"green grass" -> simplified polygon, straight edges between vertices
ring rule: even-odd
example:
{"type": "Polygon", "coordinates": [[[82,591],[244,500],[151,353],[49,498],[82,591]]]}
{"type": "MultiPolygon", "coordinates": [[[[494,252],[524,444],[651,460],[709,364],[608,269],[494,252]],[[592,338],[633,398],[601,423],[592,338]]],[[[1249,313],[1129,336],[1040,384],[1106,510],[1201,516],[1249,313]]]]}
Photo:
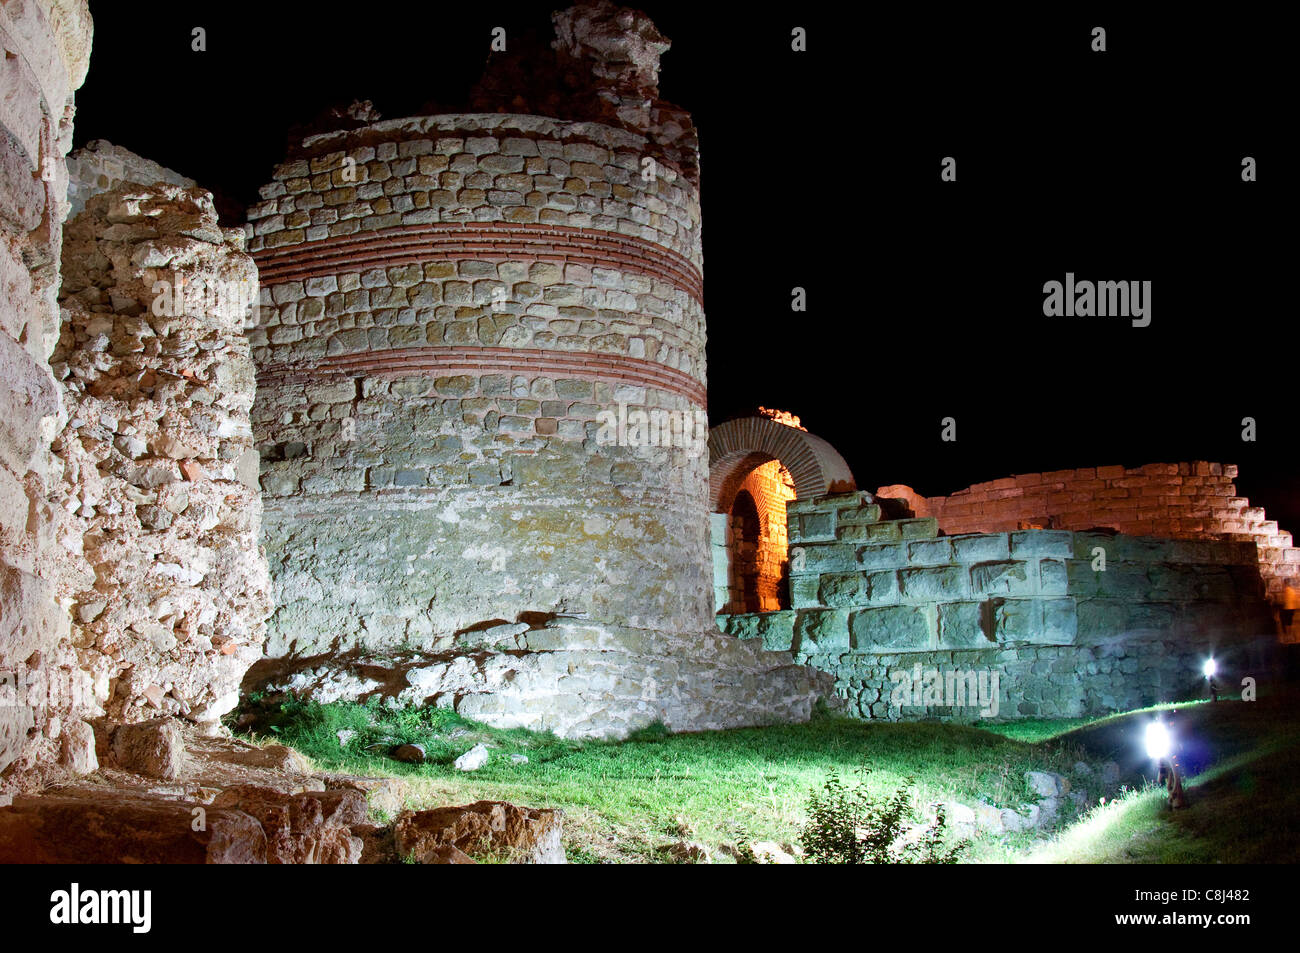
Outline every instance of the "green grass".
{"type": "Polygon", "coordinates": [[[1293,821],[1300,809],[1283,779],[1298,766],[1287,736],[1295,726],[1294,706],[1260,702],[1181,706],[1165,715],[1188,740],[1184,754],[1192,770],[1205,772],[1189,789],[1193,806],[1172,816],[1163,806],[1163,792],[1141,790],[1150,766],[1141,751],[1141,733],[1150,711],[1080,721],[1040,721],[981,727],[933,723],[882,723],[823,717],[808,724],[674,735],[652,727],[623,742],[575,742],[523,730],[501,731],[468,721],[443,708],[392,710],[376,705],[337,703],[324,706],[295,702],[262,711],[255,739],[274,737],[329,769],[406,778],[411,808],[492,799],[566,810],[566,845],[571,861],[643,862],[661,859],[660,848],[685,836],[716,848],[760,840],[795,843],[809,795],[834,770],[851,782],[869,765],[865,782],[873,794],[885,796],[914,775],[918,804],[941,800],[1015,807],[1033,800],[1023,778],[1027,770],[1051,770],[1068,776],[1095,801],[1103,794],[1099,772],[1086,779],[1072,778],[1074,762],[1117,761],[1129,791],[1080,819],[1068,816],[1055,833],[976,837],[967,861],[1094,862],[1159,862],[1267,857],[1277,848],[1257,835],[1260,813],[1275,808],[1290,812],[1280,828],[1293,854],[1300,839],[1293,821]],[[479,741],[492,747],[492,759],[476,773],[458,772],[450,762],[479,741]],[[419,767],[394,762],[386,752],[399,743],[421,743],[430,759],[419,767]],[[339,745],[338,730],[355,731],[345,748],[339,745]],[[513,763],[510,754],[527,755],[528,763],[513,763]]]}

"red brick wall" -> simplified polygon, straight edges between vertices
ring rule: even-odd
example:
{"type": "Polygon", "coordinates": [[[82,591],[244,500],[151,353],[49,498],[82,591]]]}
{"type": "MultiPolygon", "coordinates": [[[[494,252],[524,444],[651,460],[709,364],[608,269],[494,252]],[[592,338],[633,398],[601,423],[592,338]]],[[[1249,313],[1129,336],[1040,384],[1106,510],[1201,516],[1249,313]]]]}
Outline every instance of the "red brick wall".
{"type": "Polygon", "coordinates": [[[758,510],[761,524],[759,540],[753,557],[757,564],[759,605],[757,611],[776,611],[784,607],[782,579],[788,557],[786,504],[796,496],[790,472],[777,460],[772,460],[750,471],[737,493],[747,491],[752,497],[758,510]]]}
{"type": "Polygon", "coordinates": [[[906,486],[881,487],[877,496],[908,500],[914,512],[922,505],[938,520],[941,532],[950,534],[1002,532],[1030,526],[1074,530],[1107,527],[1126,534],[1176,538],[1220,537],[1257,543],[1261,571],[1271,600],[1284,603],[1288,586],[1300,591],[1300,549],[1293,548],[1292,536],[1236,492],[1237,466],[1199,461],[1190,463],[1150,464],[1134,468],[1110,466],[1018,475],[974,485],[946,497],[919,498],[906,486]]]}

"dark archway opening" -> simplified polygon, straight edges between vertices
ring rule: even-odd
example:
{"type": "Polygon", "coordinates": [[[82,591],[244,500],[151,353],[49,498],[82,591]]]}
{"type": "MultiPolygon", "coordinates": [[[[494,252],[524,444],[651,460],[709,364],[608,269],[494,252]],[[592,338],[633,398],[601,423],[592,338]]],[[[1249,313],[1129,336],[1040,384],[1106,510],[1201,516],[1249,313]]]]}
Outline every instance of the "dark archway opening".
{"type": "Polygon", "coordinates": [[[743,612],[761,612],[759,581],[759,545],[761,533],[761,522],[757,506],[750,492],[742,490],[736,497],[731,509],[731,527],[732,563],[735,576],[734,587],[738,595],[740,604],[736,610],[743,612]]]}

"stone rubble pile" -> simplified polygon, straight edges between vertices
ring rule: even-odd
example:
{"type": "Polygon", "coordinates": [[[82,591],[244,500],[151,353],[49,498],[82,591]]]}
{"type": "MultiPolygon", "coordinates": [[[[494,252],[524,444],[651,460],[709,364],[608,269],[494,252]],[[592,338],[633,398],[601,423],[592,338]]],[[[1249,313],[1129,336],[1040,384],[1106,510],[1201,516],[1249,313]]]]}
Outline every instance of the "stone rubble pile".
{"type": "Polygon", "coordinates": [[[792,662],[789,652],[764,652],[760,644],[712,632],[679,634],[576,620],[553,619],[540,626],[504,625],[478,633],[480,641],[472,647],[441,654],[415,653],[400,656],[356,655],[322,656],[262,681],[270,692],[284,692],[323,703],[376,696],[402,705],[451,707],[461,715],[502,728],[526,728],[574,738],[617,738],[657,722],[674,731],[699,731],[760,724],[807,722],[819,697],[832,707],[840,704],[831,675],[792,662]]]}

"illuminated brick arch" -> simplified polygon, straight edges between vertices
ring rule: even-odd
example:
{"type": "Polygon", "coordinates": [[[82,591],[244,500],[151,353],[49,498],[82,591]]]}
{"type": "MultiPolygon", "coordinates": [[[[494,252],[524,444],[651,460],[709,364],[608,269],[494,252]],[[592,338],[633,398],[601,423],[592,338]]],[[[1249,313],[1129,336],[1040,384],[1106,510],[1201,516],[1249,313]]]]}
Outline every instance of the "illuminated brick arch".
{"type": "Polygon", "coordinates": [[[808,499],[834,492],[846,492],[857,488],[848,464],[828,442],[805,431],[779,423],[768,418],[755,416],[727,421],[711,429],[708,442],[710,462],[710,508],[712,512],[727,512],[740,486],[755,468],[772,460],[778,460],[791,473],[797,498],[808,499]]]}

